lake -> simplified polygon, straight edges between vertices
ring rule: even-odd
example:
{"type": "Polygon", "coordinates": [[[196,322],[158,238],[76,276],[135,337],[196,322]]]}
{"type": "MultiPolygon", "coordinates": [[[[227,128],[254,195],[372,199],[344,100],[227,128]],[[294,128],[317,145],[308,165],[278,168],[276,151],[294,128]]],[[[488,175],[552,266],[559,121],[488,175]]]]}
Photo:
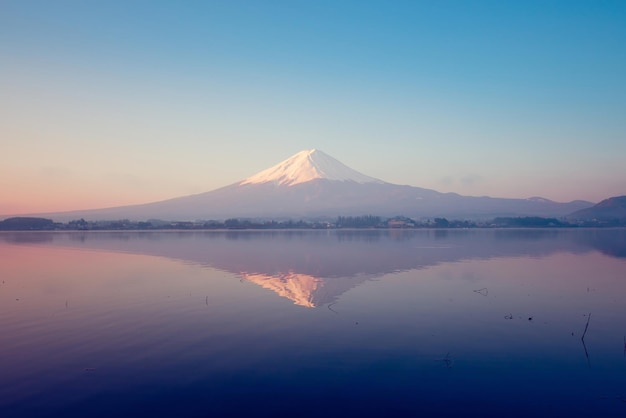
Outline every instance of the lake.
{"type": "Polygon", "coordinates": [[[84,232],[0,233],[0,417],[150,417],[295,416],[307,417],[402,416],[626,416],[626,230],[620,229],[467,230],[403,230],[84,232]]]}

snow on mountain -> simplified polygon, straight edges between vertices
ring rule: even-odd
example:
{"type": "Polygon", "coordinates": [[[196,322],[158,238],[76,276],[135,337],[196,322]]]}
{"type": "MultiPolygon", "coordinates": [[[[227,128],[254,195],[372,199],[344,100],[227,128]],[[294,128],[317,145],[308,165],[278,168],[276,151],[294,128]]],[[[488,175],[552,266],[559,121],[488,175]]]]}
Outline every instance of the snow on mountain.
{"type": "Polygon", "coordinates": [[[527,199],[528,201],[540,203],[552,203],[554,202],[550,200],[545,198],[535,196],[527,199]]]}
{"type": "Polygon", "coordinates": [[[240,182],[238,185],[271,183],[282,186],[292,186],[297,184],[304,183],[317,179],[322,179],[338,181],[350,181],[362,184],[369,183],[375,183],[382,184],[384,182],[375,178],[367,176],[352,169],[325,153],[315,149],[310,149],[298,153],[276,165],[260,172],[240,182]]]}

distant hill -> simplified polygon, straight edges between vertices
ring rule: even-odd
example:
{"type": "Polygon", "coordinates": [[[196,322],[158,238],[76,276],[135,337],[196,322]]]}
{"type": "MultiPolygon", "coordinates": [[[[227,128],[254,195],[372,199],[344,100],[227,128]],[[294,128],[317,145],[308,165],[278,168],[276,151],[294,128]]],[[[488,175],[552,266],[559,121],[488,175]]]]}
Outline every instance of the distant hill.
{"type": "Polygon", "coordinates": [[[626,221],[626,196],[618,196],[606,199],[591,207],[577,211],[568,216],[569,218],[581,220],[600,220],[604,221],[615,220],[626,221]]]}
{"type": "Polygon", "coordinates": [[[15,217],[11,218],[8,218],[0,222],[0,230],[50,230],[54,228],[54,222],[50,219],[41,218],[37,217],[15,217]]]}

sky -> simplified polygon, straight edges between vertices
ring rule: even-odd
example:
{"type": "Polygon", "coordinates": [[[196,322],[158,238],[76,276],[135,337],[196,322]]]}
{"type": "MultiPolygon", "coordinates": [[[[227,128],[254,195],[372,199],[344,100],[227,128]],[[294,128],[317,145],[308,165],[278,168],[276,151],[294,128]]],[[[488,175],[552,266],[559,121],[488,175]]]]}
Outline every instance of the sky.
{"type": "Polygon", "coordinates": [[[581,1],[365,1],[237,1],[63,1],[0,0],[0,214],[32,213],[107,207],[148,202],[209,191],[242,180],[305,149],[318,148],[352,168],[381,180],[467,195],[523,198],[539,196],[558,201],[582,199],[594,202],[626,193],[626,1],[581,1]]]}

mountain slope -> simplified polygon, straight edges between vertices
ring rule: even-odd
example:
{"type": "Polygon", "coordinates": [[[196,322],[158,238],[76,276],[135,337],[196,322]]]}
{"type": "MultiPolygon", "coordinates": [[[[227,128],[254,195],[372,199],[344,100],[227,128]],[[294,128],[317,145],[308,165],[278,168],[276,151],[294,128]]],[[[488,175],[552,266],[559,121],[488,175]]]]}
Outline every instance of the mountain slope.
{"type": "Polygon", "coordinates": [[[618,196],[606,199],[591,207],[574,212],[569,217],[573,219],[586,220],[613,220],[617,219],[622,220],[626,220],[626,196],[618,196]]]}
{"type": "Polygon", "coordinates": [[[560,217],[593,205],[589,202],[579,201],[560,203],[541,198],[521,199],[503,199],[487,197],[469,197],[416,187],[391,184],[355,171],[321,151],[313,149],[301,152],[274,166],[239,182],[208,192],[146,204],[111,208],[50,214],[37,214],[61,221],[83,218],[90,220],[128,219],[135,220],[157,219],[170,220],[226,219],[232,217],[267,218],[298,218],[372,214],[382,216],[402,215],[419,218],[426,217],[444,217],[474,219],[485,219],[500,216],[543,216],[560,217]]]}

